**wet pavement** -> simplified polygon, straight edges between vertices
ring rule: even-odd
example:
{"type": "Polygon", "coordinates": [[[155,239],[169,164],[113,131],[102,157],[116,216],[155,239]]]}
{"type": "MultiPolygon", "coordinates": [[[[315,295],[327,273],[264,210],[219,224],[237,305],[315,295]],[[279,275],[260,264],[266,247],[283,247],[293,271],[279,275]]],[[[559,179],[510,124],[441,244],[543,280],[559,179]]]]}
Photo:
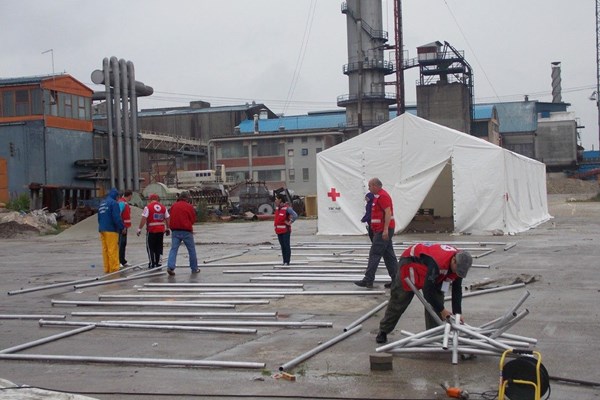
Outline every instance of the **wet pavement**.
{"type": "MultiPolygon", "coordinates": [[[[257,368],[218,368],[47,361],[0,360],[0,377],[18,384],[83,394],[98,399],[242,398],[265,399],[291,398],[432,399],[447,399],[439,383],[468,390],[472,399],[483,398],[480,393],[492,393],[498,390],[499,356],[481,356],[451,364],[451,353],[394,355],[392,371],[371,371],[369,356],[375,353],[375,337],[383,310],[363,322],[359,331],[289,369],[296,381],[285,380],[280,374],[279,367],[343,333],[345,327],[386,300],[389,293],[380,281],[369,294],[358,294],[361,289],[348,282],[304,281],[304,291],[356,291],[351,295],[319,294],[308,295],[286,294],[279,298],[271,297],[259,304],[239,304],[232,308],[133,306],[80,306],[52,304],[52,300],[97,301],[100,296],[152,294],[172,294],[176,292],[140,291],[147,283],[249,283],[264,274],[250,271],[272,269],[274,265],[228,266],[201,265],[200,275],[190,275],[184,246],[179,251],[177,274],[75,289],[71,286],[11,295],[7,292],[103,275],[95,221],[85,221],[59,235],[1,240],[0,247],[2,276],[0,314],[44,314],[65,315],[65,321],[90,321],[152,319],[176,321],[167,317],[78,316],[72,312],[124,311],[277,313],[277,318],[261,317],[261,321],[330,323],[324,327],[255,326],[256,333],[234,333],[100,328],[16,352],[25,354],[223,361],[265,364],[257,368]]],[[[514,236],[478,236],[441,233],[414,233],[395,235],[394,242],[431,241],[480,243],[496,241],[493,252],[474,261],[490,268],[473,268],[464,282],[466,287],[491,280],[490,287],[526,279],[529,283],[523,288],[465,298],[463,304],[465,322],[476,327],[503,315],[528,290],[530,294],[522,307],[530,313],[508,332],[539,339],[534,349],[542,353],[542,361],[550,376],[551,399],[600,399],[600,387],[560,382],[555,377],[599,383],[597,355],[600,351],[598,307],[600,288],[598,274],[600,250],[600,203],[566,202],[568,195],[552,195],[549,202],[554,219],[530,231],[514,236]],[[512,242],[517,244],[508,250],[503,249],[512,242]]],[[[199,224],[195,235],[199,260],[223,259],[213,263],[280,262],[272,221],[199,224]]],[[[0,319],[0,349],[4,349],[74,329],[70,327],[41,326],[36,319],[0,319]]],[[[359,244],[368,242],[368,237],[322,236],[316,234],[317,220],[301,219],[294,224],[292,246],[307,242],[348,243],[355,247],[353,254],[366,254],[359,244]]],[[[424,331],[423,306],[415,299],[388,340],[401,339],[400,329],[415,332],[424,331]]],[[[292,264],[310,260],[309,265],[326,265],[315,254],[333,252],[326,249],[293,249],[292,264]]],[[[129,263],[145,263],[146,257],[143,239],[131,235],[128,247],[129,263]]],[[[359,267],[365,264],[334,263],[342,267],[359,267]]],[[[377,274],[384,278],[385,269],[382,264],[377,274]]],[[[259,320],[245,317],[236,321],[259,320]]],[[[189,320],[210,317],[185,317],[189,320]]],[[[0,391],[0,398],[10,391],[0,391]]]]}

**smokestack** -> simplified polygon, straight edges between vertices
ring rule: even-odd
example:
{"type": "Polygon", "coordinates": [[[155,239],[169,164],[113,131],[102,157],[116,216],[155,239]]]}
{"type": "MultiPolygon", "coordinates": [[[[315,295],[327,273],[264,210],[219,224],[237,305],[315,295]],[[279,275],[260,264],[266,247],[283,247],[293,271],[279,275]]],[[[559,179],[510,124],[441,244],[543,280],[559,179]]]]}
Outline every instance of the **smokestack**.
{"type": "Polygon", "coordinates": [[[551,73],[552,81],[552,91],[553,103],[562,103],[561,90],[561,68],[560,66],[561,62],[552,62],[552,75],[551,73]]]}

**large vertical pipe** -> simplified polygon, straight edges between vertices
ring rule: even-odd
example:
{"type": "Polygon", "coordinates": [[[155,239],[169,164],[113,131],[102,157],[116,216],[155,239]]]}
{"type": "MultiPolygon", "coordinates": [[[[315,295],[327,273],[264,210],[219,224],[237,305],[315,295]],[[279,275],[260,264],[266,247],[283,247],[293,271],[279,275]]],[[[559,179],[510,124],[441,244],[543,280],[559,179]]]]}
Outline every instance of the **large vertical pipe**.
{"type": "Polygon", "coordinates": [[[110,78],[110,70],[109,59],[105,57],[103,60],[103,71],[105,88],[106,98],[107,127],[108,141],[109,164],[110,182],[110,188],[115,187],[115,174],[114,151],[113,134],[114,136],[113,127],[113,112],[112,114],[113,100],[111,95],[110,78]]]}
{"type": "Polygon", "coordinates": [[[133,158],[133,185],[132,187],[134,191],[140,191],[140,169],[139,154],[138,131],[138,123],[137,119],[138,115],[137,106],[137,94],[135,88],[135,72],[134,65],[130,60],[127,63],[130,89],[131,115],[132,154],[133,158]]]}
{"type": "Polygon", "coordinates": [[[123,149],[124,153],[125,181],[125,185],[122,189],[128,189],[132,188],[132,158],[131,139],[130,126],[129,103],[129,81],[126,61],[120,58],[119,63],[121,82],[122,115],[122,120],[124,141],[124,145],[123,149]]]}
{"type": "Polygon", "coordinates": [[[113,77],[112,81],[114,89],[114,116],[117,152],[117,182],[116,187],[121,190],[125,189],[124,182],[123,155],[122,133],[121,122],[121,96],[120,83],[119,62],[117,58],[113,56],[110,60],[111,64],[111,70],[113,77]]]}
{"type": "Polygon", "coordinates": [[[561,62],[551,62],[552,70],[551,76],[552,82],[552,103],[562,103],[561,88],[561,62]]]}

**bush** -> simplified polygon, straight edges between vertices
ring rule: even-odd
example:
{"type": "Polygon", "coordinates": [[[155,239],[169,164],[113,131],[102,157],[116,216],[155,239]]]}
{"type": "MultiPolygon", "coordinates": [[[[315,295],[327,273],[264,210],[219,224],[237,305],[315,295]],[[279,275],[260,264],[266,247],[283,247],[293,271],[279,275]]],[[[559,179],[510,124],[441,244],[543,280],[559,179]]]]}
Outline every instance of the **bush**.
{"type": "Polygon", "coordinates": [[[6,208],[14,211],[23,212],[28,212],[30,209],[30,200],[28,195],[26,194],[22,194],[16,198],[12,199],[6,204],[6,208]]]}
{"type": "Polygon", "coordinates": [[[200,200],[196,206],[196,211],[197,221],[200,222],[206,222],[208,219],[208,214],[207,210],[208,204],[205,200],[200,200]]]}

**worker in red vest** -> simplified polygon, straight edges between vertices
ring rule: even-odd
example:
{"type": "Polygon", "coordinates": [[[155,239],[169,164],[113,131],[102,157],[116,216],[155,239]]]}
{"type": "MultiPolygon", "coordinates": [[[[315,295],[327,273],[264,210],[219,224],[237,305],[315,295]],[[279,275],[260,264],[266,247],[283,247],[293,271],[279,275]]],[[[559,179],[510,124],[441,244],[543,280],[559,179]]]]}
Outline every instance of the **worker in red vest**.
{"type": "Polygon", "coordinates": [[[140,235],[142,227],[146,224],[146,244],[149,260],[149,269],[157,268],[161,266],[161,260],[163,252],[163,241],[164,235],[169,236],[170,232],[169,227],[169,213],[166,207],[160,203],[160,197],[156,194],[150,194],[149,198],[149,202],[143,211],[141,220],[137,232],[137,236],[140,235]]]}
{"type": "Polygon", "coordinates": [[[284,194],[277,194],[275,200],[276,208],[274,216],[274,227],[280,244],[283,260],[283,265],[289,266],[291,257],[291,246],[290,242],[291,234],[291,224],[297,219],[298,215],[289,204],[286,203],[284,194]]]}
{"type": "MultiPolygon", "coordinates": [[[[357,286],[369,288],[373,287],[376,272],[381,258],[383,258],[389,275],[393,281],[397,272],[398,264],[393,245],[392,238],[394,234],[395,226],[393,211],[393,205],[391,197],[382,187],[383,185],[380,179],[376,178],[372,178],[368,183],[369,192],[374,195],[371,212],[370,226],[373,233],[372,245],[370,249],[368,263],[365,274],[362,280],[354,282],[357,286]]],[[[392,283],[386,283],[384,287],[390,287],[392,283]]]]}
{"type": "Polygon", "coordinates": [[[124,224],[125,228],[120,234],[119,239],[119,259],[121,268],[130,266],[127,262],[125,255],[126,254],[127,238],[128,229],[132,226],[131,219],[131,208],[128,204],[132,197],[132,190],[125,190],[122,196],[118,199],[121,216],[122,220],[124,224]]]}
{"type": "MultiPolygon", "coordinates": [[[[380,329],[376,339],[376,343],[387,343],[387,334],[394,329],[401,316],[413,299],[414,293],[404,279],[409,278],[416,288],[423,291],[423,296],[442,320],[449,318],[453,313],[460,314],[462,320],[462,279],[466,277],[472,263],[472,257],[469,252],[459,250],[452,246],[445,244],[428,244],[418,243],[406,249],[401,255],[397,278],[392,281],[390,297],[384,317],[380,322],[380,329]],[[451,284],[452,288],[452,313],[444,307],[444,297],[451,284]]],[[[436,320],[425,310],[425,317],[427,330],[437,326],[436,320]]]]}

